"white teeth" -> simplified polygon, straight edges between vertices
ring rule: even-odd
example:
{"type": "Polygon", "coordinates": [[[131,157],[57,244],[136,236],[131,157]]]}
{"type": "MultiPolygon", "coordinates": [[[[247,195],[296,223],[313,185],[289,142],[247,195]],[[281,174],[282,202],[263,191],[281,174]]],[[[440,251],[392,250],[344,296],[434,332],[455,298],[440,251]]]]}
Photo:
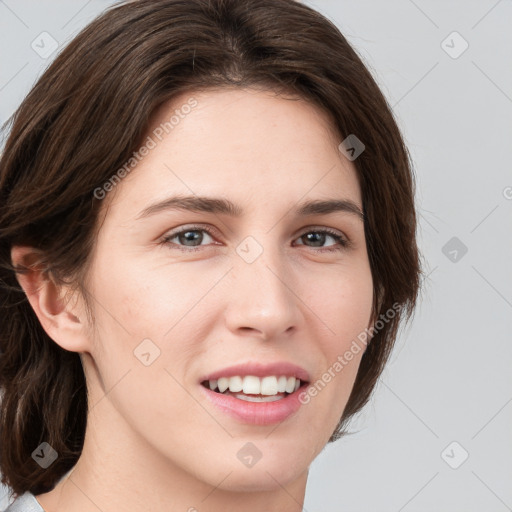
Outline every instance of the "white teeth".
{"type": "Polygon", "coordinates": [[[284,393],[286,390],[287,377],[285,376],[280,376],[278,380],[277,379],[277,384],[278,392],[280,393],[284,393]]]}
{"type": "Polygon", "coordinates": [[[254,376],[247,376],[243,378],[243,394],[253,394],[258,395],[261,391],[261,383],[259,378],[254,376]]]}
{"type": "MultiPolygon", "coordinates": [[[[239,396],[251,395],[264,395],[270,397],[278,395],[280,393],[292,393],[300,388],[300,380],[294,377],[278,376],[266,376],[262,378],[249,375],[242,377],[243,376],[222,377],[218,379],[212,379],[208,381],[208,386],[212,391],[217,389],[221,393],[228,391],[234,393],[244,393],[239,396]]],[[[250,399],[249,401],[273,401],[265,399],[261,400],[254,400],[250,399]]]]}
{"type": "Polygon", "coordinates": [[[274,376],[267,376],[269,377],[264,377],[261,381],[261,389],[260,393],[263,395],[275,395],[278,393],[277,378],[274,376]]]}
{"type": "Polygon", "coordinates": [[[229,390],[232,392],[238,392],[242,391],[243,387],[243,382],[241,377],[239,376],[234,376],[229,379],[229,390]]]}
{"type": "Polygon", "coordinates": [[[289,377],[287,380],[286,387],[285,389],[287,393],[291,393],[294,392],[295,388],[295,383],[296,379],[293,377],[289,377]]]}
{"type": "Polygon", "coordinates": [[[223,393],[229,386],[229,379],[224,377],[222,377],[218,379],[218,386],[219,392],[223,393]]]}

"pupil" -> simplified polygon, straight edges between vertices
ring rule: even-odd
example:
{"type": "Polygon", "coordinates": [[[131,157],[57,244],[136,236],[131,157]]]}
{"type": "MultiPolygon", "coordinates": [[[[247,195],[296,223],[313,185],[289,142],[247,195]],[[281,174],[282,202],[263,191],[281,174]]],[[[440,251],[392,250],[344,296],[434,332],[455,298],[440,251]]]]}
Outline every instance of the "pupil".
{"type": "Polygon", "coordinates": [[[198,244],[194,244],[194,243],[191,245],[200,245],[202,238],[203,234],[198,231],[189,231],[182,233],[180,236],[180,241],[181,243],[186,242],[198,242],[198,244]],[[191,237],[189,236],[192,235],[191,237]]]}
{"type": "Polygon", "coordinates": [[[314,246],[322,246],[325,240],[324,240],[326,235],[322,233],[312,232],[313,233],[309,233],[305,236],[310,240],[308,241],[313,242],[314,246]]]}

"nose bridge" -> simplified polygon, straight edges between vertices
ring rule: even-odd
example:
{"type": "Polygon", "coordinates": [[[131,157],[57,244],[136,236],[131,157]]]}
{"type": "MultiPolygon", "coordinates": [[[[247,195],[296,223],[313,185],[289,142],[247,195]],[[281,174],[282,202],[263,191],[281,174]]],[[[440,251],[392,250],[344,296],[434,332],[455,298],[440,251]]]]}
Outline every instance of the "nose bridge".
{"type": "Polygon", "coordinates": [[[259,335],[266,339],[277,336],[297,326],[300,318],[298,299],[293,292],[293,282],[291,282],[291,273],[286,261],[286,256],[280,249],[277,243],[270,244],[271,234],[264,241],[260,241],[250,236],[245,239],[237,246],[232,273],[232,288],[226,314],[226,320],[231,330],[246,330],[257,331],[259,335]]]}

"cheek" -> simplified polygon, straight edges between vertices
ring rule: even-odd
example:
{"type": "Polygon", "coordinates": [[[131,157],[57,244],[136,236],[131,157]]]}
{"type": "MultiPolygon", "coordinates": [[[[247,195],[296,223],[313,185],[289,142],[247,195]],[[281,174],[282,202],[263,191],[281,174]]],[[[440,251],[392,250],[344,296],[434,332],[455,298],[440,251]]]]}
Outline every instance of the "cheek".
{"type": "Polygon", "coordinates": [[[113,330],[124,336],[129,334],[134,338],[154,337],[161,339],[190,312],[201,297],[212,287],[222,270],[209,274],[201,273],[199,269],[187,268],[179,264],[156,267],[149,267],[143,256],[130,259],[118,259],[111,268],[97,268],[95,276],[95,294],[101,304],[98,324],[105,330],[113,330]]]}
{"type": "Polygon", "coordinates": [[[146,262],[119,258],[113,266],[96,267],[93,288],[97,338],[92,355],[97,363],[104,386],[109,389],[129,371],[131,381],[141,369],[147,372],[140,375],[143,385],[133,390],[132,399],[136,400],[138,391],[162,389],[169,390],[169,381],[174,382],[166,371],[170,368],[181,383],[191,363],[203,348],[197,340],[207,337],[210,324],[217,316],[208,313],[206,308],[211,302],[208,292],[225,272],[222,267],[208,273],[191,263],[188,268],[183,265],[169,265],[149,268],[146,262]],[[144,380],[154,368],[159,368],[168,382],[160,383],[164,388],[157,388],[154,382],[144,380]],[[150,368],[143,365],[147,360],[152,361],[150,368]],[[204,320],[198,322],[197,315],[204,320]]]}
{"type": "Polygon", "coordinates": [[[190,395],[181,384],[182,377],[175,374],[174,368],[164,368],[159,357],[151,366],[134,365],[127,376],[114,386],[109,396],[109,401],[123,419],[121,425],[127,424],[129,429],[133,430],[158,453],[163,454],[166,460],[189,466],[189,471],[197,470],[197,461],[204,459],[204,445],[197,440],[204,438],[206,429],[213,438],[223,436],[223,431],[205,412],[197,402],[191,399],[190,395]]]}
{"type": "Polygon", "coordinates": [[[368,327],[371,315],[373,299],[373,282],[370,269],[366,261],[362,261],[354,265],[348,265],[340,268],[333,272],[332,269],[327,269],[324,275],[314,278],[308,277],[303,279],[304,301],[314,312],[319,322],[326,331],[324,351],[330,354],[340,351],[355,338],[368,327]]]}
{"type": "Polygon", "coordinates": [[[331,297],[335,297],[336,308],[331,307],[330,311],[332,315],[331,320],[338,342],[327,347],[329,376],[336,375],[336,385],[339,393],[345,394],[347,401],[358,370],[360,361],[366,347],[364,336],[369,326],[372,312],[373,298],[373,282],[369,266],[362,265],[359,272],[348,273],[337,291],[333,285],[329,291],[331,297]]]}
{"type": "Polygon", "coordinates": [[[362,356],[366,347],[364,342],[372,311],[373,295],[373,283],[370,267],[363,261],[360,265],[345,268],[318,281],[322,286],[309,287],[308,303],[318,318],[318,324],[325,334],[317,337],[321,356],[321,372],[317,375],[304,396],[304,400],[312,407],[324,412],[325,416],[318,423],[318,429],[326,434],[325,442],[331,435],[339,421],[352,390],[362,356]]]}

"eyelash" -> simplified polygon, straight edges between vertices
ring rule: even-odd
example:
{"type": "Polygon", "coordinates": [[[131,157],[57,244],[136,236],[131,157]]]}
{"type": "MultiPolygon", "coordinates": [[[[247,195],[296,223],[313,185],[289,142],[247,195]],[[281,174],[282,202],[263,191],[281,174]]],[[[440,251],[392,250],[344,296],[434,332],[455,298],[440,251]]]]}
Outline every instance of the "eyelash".
{"type": "MultiPolygon", "coordinates": [[[[213,230],[205,226],[189,226],[189,227],[170,233],[163,238],[162,244],[169,246],[171,248],[176,248],[180,251],[190,253],[206,247],[202,245],[193,247],[183,246],[171,242],[169,241],[186,232],[195,231],[199,232],[204,231],[214,238],[213,230]],[[186,249],[182,247],[187,247],[186,249]]],[[[348,240],[337,232],[328,228],[322,228],[320,229],[311,229],[302,233],[298,238],[300,238],[309,233],[326,234],[330,236],[336,240],[337,245],[330,246],[322,248],[316,248],[316,252],[331,252],[340,251],[349,248],[351,244],[348,240]]],[[[307,247],[305,244],[299,244],[307,247]]],[[[315,246],[310,248],[315,249],[315,246]]]]}

